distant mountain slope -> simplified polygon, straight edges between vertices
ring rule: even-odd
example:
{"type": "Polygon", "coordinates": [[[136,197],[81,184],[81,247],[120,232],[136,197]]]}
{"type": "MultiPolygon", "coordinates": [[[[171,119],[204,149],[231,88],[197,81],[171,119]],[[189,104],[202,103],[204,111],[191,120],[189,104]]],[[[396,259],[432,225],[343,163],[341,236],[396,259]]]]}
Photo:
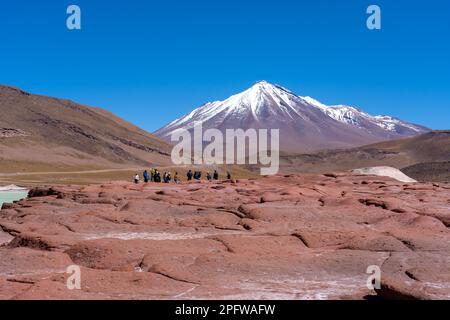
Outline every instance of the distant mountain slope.
{"type": "Polygon", "coordinates": [[[445,162],[429,162],[416,164],[402,169],[401,171],[419,181],[447,182],[450,182],[450,161],[445,162]]]}
{"type": "Polygon", "coordinates": [[[341,150],[327,151],[311,154],[283,154],[280,159],[282,170],[286,172],[323,172],[337,170],[348,170],[357,168],[377,166],[391,166],[400,169],[422,163],[429,163],[450,161],[450,131],[432,131],[419,136],[408,138],[389,141],[346,150],[341,150]]]}
{"type": "Polygon", "coordinates": [[[248,128],[280,129],[280,146],[283,151],[306,152],[312,152],[320,150],[353,147],[381,141],[416,135],[429,131],[427,128],[387,116],[372,116],[353,107],[340,105],[336,106],[327,106],[310,97],[301,97],[280,86],[271,84],[265,81],[260,81],[247,90],[222,101],[211,102],[172,122],[154,133],[169,142],[172,133],[181,129],[192,129],[194,122],[203,122],[203,129],[216,128],[223,132],[227,129],[248,128]]]}
{"type": "Polygon", "coordinates": [[[0,153],[0,172],[65,168],[112,168],[148,165],[152,163],[161,164],[170,164],[170,145],[105,110],[85,106],[66,100],[30,94],[14,87],[0,86],[0,153]]]}

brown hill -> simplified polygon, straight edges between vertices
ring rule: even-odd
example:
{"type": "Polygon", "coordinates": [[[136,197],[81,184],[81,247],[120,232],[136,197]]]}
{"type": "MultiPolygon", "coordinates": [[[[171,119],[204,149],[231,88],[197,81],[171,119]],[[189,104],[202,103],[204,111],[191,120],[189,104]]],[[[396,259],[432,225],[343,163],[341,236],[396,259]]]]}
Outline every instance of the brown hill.
{"type": "Polygon", "coordinates": [[[421,163],[410,166],[402,169],[403,172],[416,180],[421,181],[450,182],[450,161],[445,162],[441,162],[421,163]]]}
{"type": "Polygon", "coordinates": [[[147,132],[104,110],[86,106],[66,100],[31,94],[10,86],[0,86],[0,154],[0,172],[35,171],[87,170],[107,168],[127,168],[154,164],[163,165],[170,164],[170,146],[147,132]]]}
{"type": "Polygon", "coordinates": [[[450,131],[434,131],[422,135],[410,138],[389,141],[346,150],[329,151],[325,151],[314,154],[302,154],[298,155],[290,154],[285,154],[281,156],[281,166],[283,171],[288,172],[321,172],[337,170],[347,170],[364,167],[379,166],[392,166],[400,169],[420,163],[441,162],[450,160],[450,131]]]}

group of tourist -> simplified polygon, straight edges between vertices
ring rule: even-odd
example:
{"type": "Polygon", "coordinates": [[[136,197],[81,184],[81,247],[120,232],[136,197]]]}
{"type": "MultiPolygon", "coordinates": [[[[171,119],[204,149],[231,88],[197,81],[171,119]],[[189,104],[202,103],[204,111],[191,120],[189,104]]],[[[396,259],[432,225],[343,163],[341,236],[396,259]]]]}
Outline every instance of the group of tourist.
{"type": "MultiPolygon", "coordinates": [[[[143,178],[145,183],[152,182],[161,183],[169,183],[173,182],[177,184],[181,183],[181,181],[177,171],[173,177],[173,179],[171,172],[164,172],[162,178],[160,172],[156,169],[152,168],[149,170],[145,170],[143,173],[143,178]]],[[[201,180],[202,175],[202,171],[193,171],[189,169],[186,175],[188,181],[197,180],[201,180]]],[[[214,170],[213,174],[207,171],[206,178],[208,181],[219,180],[219,174],[217,170],[214,170]]],[[[136,173],[133,177],[134,183],[137,184],[140,182],[140,176],[136,173]]],[[[231,173],[227,171],[227,179],[231,181],[231,173]]]]}
{"type": "MultiPolygon", "coordinates": [[[[171,172],[165,172],[161,177],[161,173],[156,169],[151,168],[150,170],[145,170],[143,173],[143,178],[145,183],[151,182],[162,183],[160,182],[167,183],[173,182],[175,183],[179,183],[181,182],[178,175],[177,171],[173,177],[172,176],[171,172]]],[[[140,182],[140,178],[139,174],[135,174],[133,178],[134,182],[134,183],[138,184],[140,182]]]]}

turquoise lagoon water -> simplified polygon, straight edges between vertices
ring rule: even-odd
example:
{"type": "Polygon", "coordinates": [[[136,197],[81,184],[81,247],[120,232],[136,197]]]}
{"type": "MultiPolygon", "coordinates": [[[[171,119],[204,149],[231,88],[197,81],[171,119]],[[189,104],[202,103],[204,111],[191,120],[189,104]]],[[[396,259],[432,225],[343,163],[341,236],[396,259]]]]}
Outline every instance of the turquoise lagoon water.
{"type": "Polygon", "coordinates": [[[20,200],[26,198],[28,193],[28,191],[26,190],[22,190],[18,191],[0,191],[0,209],[3,203],[11,203],[14,201],[20,200]]]}

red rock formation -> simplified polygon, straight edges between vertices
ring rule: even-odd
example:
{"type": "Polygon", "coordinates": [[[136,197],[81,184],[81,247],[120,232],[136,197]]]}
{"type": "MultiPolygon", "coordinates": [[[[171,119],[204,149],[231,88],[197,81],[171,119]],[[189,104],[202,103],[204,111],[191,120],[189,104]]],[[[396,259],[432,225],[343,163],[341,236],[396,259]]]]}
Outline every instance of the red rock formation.
{"type": "Polygon", "coordinates": [[[195,183],[178,185],[152,184],[135,185],[123,182],[83,187],[59,187],[50,191],[40,190],[30,193],[31,198],[6,207],[0,214],[0,299],[195,299],[200,298],[229,299],[358,299],[377,294],[385,298],[450,299],[450,233],[448,228],[450,219],[450,186],[446,184],[404,184],[387,178],[367,177],[339,173],[323,175],[294,175],[228,182],[195,183]],[[68,290],[66,284],[66,267],[78,264],[81,268],[81,290],[68,290]],[[371,265],[381,266],[381,288],[376,292],[367,288],[367,268],[371,265]]]}

